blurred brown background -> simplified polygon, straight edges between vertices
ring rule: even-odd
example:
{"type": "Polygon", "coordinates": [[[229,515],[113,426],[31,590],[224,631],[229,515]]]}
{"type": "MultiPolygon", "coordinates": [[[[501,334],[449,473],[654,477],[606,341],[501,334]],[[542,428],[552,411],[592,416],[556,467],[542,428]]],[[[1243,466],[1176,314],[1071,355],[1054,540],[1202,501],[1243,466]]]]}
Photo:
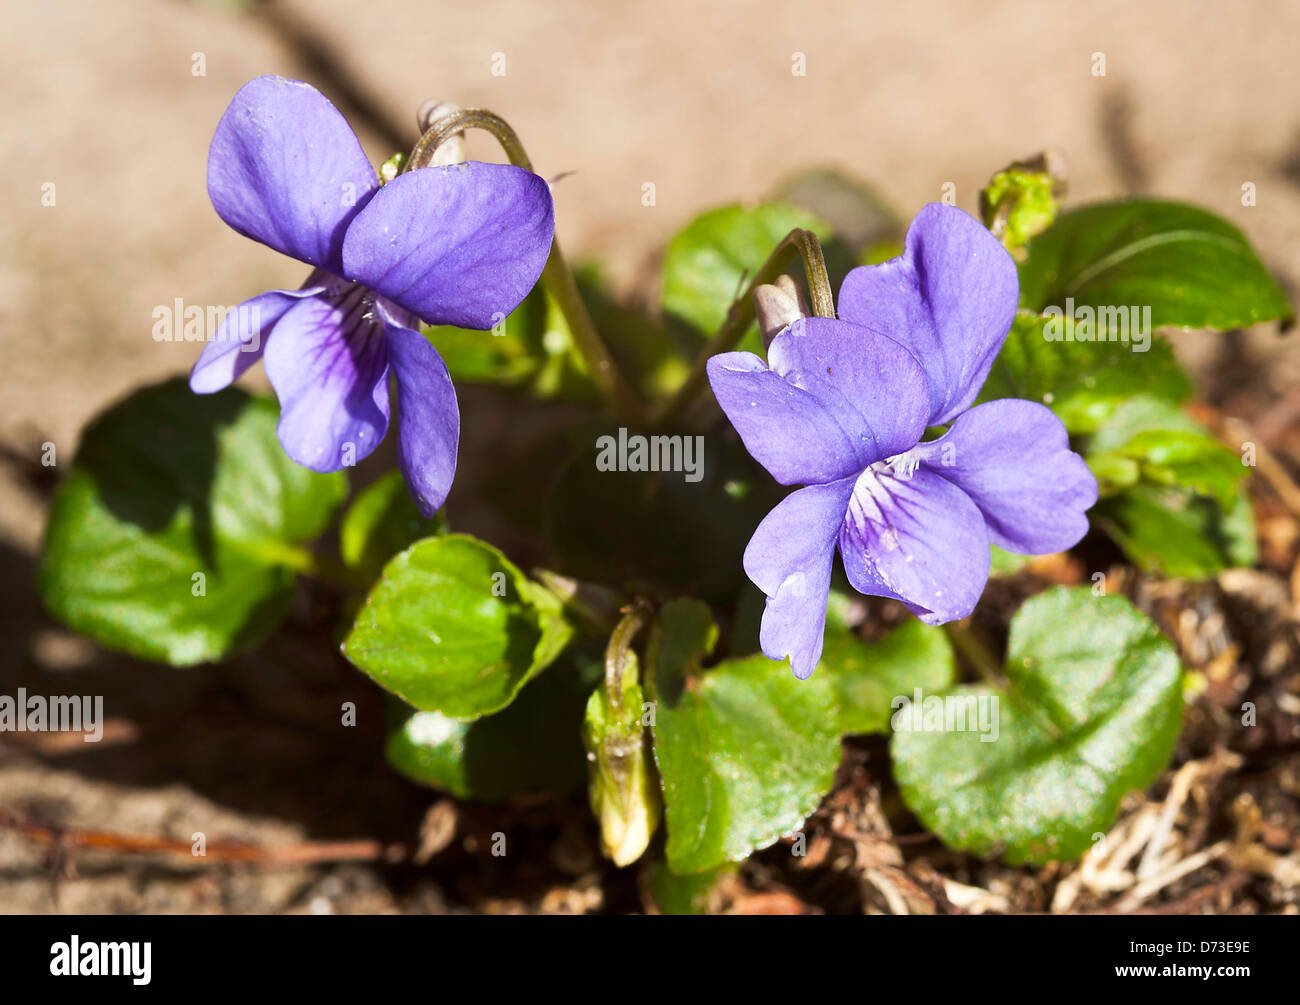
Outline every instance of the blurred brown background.
{"type": "MultiPolygon", "coordinates": [[[[138,383],[188,371],[197,347],[153,342],[151,310],[178,297],[192,304],[233,304],[264,289],[299,285],[306,268],[233,234],[211,211],[203,183],[207,146],[216,121],[239,85],[271,72],[309,79],[344,108],[376,163],[396,150],[375,124],[393,122],[410,148],[417,106],[430,96],[489,107],[513,122],[543,176],[575,172],[556,186],[558,232],[574,257],[601,257],[624,292],[653,290],[653,258],[674,230],[712,203],[762,196],[797,168],[831,163],[871,180],[905,219],[953,181],[959,205],[974,212],[980,183],[1009,160],[1051,146],[1068,155],[1072,202],[1139,191],[1200,203],[1240,225],[1292,293],[1300,286],[1300,76],[1293,49],[1300,32],[1300,2],[1048,2],[1020,0],[884,3],[474,0],[468,3],[331,0],[254,5],[156,0],[7,2],[0,32],[0,74],[6,106],[0,137],[0,187],[5,200],[0,247],[0,450],[0,556],[7,565],[0,608],[4,666],[33,670],[128,666],[42,620],[29,586],[46,510],[37,464],[42,442],[52,441],[66,464],[85,420],[138,383]],[[367,120],[346,100],[349,84],[374,102],[367,120]],[[1240,204],[1244,182],[1257,185],[1257,207],[1240,204]],[[640,203],[646,181],[656,184],[657,206],[640,203]],[[41,205],[44,183],[56,185],[56,206],[41,205]],[[806,57],[807,76],[791,74],[795,52],[806,57]],[[1094,53],[1105,54],[1106,76],[1093,76],[1094,53]],[[504,54],[505,76],[491,73],[497,53],[504,54]],[[199,53],[206,75],[192,74],[199,53]]],[[[230,793],[206,791],[200,810],[183,771],[119,772],[85,784],[57,760],[0,752],[0,802],[62,794],[78,817],[108,828],[187,831],[193,816],[222,814],[230,793]]],[[[1247,337],[1262,403],[1284,401],[1300,370],[1295,335],[1279,339],[1275,326],[1247,337]]],[[[317,819],[280,820],[279,807],[239,806],[227,823],[244,836],[311,832],[317,819]]],[[[44,886],[14,879],[0,895],[0,910],[49,909],[44,886]]],[[[130,882],[112,894],[123,909],[196,906],[130,882]]],[[[132,666],[142,688],[204,688],[202,674],[132,666]]],[[[0,834],[0,868],[15,869],[35,853],[0,834]]],[[[1195,364],[1206,348],[1194,335],[1179,337],[1180,350],[1195,364]]],[[[253,907],[284,908],[274,892],[258,892],[253,907]]],[[[471,153],[497,156],[481,137],[471,153]]]]}

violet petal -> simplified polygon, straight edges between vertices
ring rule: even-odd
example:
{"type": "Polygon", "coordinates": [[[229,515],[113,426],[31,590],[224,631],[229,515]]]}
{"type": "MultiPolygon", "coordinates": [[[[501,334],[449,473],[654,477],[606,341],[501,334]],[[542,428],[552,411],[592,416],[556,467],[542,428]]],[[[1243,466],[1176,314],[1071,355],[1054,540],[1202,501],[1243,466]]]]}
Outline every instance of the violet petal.
{"type": "Polygon", "coordinates": [[[427,167],[402,174],[384,186],[349,227],[343,248],[345,273],[428,322],[487,330],[514,310],[537,282],[550,252],[554,229],[553,206],[548,184],[533,173],[508,165],[467,162],[444,167],[427,167]]]}
{"type": "Polygon", "coordinates": [[[856,481],[838,542],[848,579],[854,588],[864,594],[897,598],[926,624],[940,624],[970,615],[984,590],[990,570],[990,547],[983,517],[973,501],[951,482],[921,467],[906,478],[892,474],[884,464],[868,470],[856,481]]]}
{"type": "Polygon", "coordinates": [[[1059,418],[1047,407],[1030,401],[1007,399],[984,403],[959,416],[947,434],[923,446],[921,464],[961,488],[982,511],[993,544],[1021,554],[1045,554],[1063,550],[1077,543],[1088,530],[1087,510],[1097,502],[1098,483],[1085,461],[1070,449],[1067,431],[1059,418]]]}
{"type": "Polygon", "coordinates": [[[207,176],[208,192],[217,214],[236,231],[301,261],[341,273],[344,231],[378,187],[378,179],[353,132],[337,109],[318,91],[306,83],[276,76],[262,76],[247,83],[237,93],[220,120],[209,150],[207,176]]]}
{"type": "Polygon", "coordinates": [[[923,207],[908,228],[903,256],[880,265],[856,268],[848,273],[841,287],[838,308],[841,318],[891,337],[911,349],[926,371],[932,404],[927,425],[944,425],[971,405],[978,394],[1012,323],[1018,301],[1018,275],[1010,255],[979,221],[955,207],[934,203],[923,207]]]}
{"type": "Polygon", "coordinates": [[[360,285],[350,284],[341,290],[304,299],[290,309],[279,322],[263,356],[266,373],[280,401],[279,439],[292,460],[318,472],[334,471],[359,462],[375,448],[386,431],[389,418],[388,357],[382,322],[376,319],[369,295],[360,285]]]}
{"type": "Polygon", "coordinates": [[[195,393],[205,394],[221,391],[263,357],[267,340],[278,321],[297,301],[322,291],[321,286],[308,286],[298,290],[279,290],[271,291],[245,301],[227,315],[211,340],[205,346],[191,371],[190,388],[195,393]]]}
{"type": "Polygon", "coordinates": [[[459,429],[459,414],[456,394],[445,363],[424,336],[408,328],[390,324],[387,328],[388,357],[396,378],[398,404],[399,463],[410,492],[420,511],[428,518],[443,505],[455,475],[459,429]]]}
{"type": "Polygon", "coordinates": [[[875,461],[912,447],[923,433],[930,400],[922,369],[910,352],[893,341],[857,326],[830,319],[798,319],[771,342],[768,366],[751,353],[737,352],[718,355],[708,360],[707,373],[716,398],[750,452],[781,484],[823,484],[856,474],[875,461]]]}
{"type": "Polygon", "coordinates": [[[746,574],[768,596],[760,630],[760,646],[767,657],[778,660],[789,657],[794,674],[802,680],[810,676],[821,658],[830,578],[837,532],[843,522],[854,479],[850,478],[823,485],[815,485],[797,490],[786,497],[760,523],[746,548],[743,561],[746,574]]]}

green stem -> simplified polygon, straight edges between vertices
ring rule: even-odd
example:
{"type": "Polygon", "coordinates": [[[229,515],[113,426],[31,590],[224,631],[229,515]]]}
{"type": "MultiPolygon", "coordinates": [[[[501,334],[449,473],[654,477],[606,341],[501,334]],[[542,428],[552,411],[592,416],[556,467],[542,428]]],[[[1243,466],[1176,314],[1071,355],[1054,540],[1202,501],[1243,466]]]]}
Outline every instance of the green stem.
{"type": "Polygon", "coordinates": [[[627,611],[611,633],[605,656],[605,684],[607,700],[621,714],[623,710],[623,675],[627,665],[632,640],[648,620],[649,610],[643,603],[638,602],[627,611]]]}
{"type": "MultiPolygon", "coordinates": [[[[574,342],[592,377],[620,417],[637,425],[644,421],[644,411],[640,400],[625,379],[601,338],[582,298],[575,279],[563,256],[557,239],[553,239],[552,247],[541,277],[543,284],[559,308],[573,337],[574,342]]],[[[499,143],[511,164],[532,172],[532,164],[514,129],[502,117],[483,109],[465,109],[439,119],[430,125],[412,151],[404,170],[411,170],[427,166],[440,145],[454,135],[471,128],[479,128],[491,134],[499,143]]]]}
{"type": "Polygon", "coordinates": [[[771,283],[786,270],[793,255],[797,253],[802,260],[808,284],[812,309],[817,317],[835,318],[834,301],[819,240],[812,231],[796,228],[785,237],[755,274],[743,292],[732,304],[721,326],[698,355],[686,379],[673,395],[653,416],[652,425],[658,429],[679,416],[691,403],[705,381],[707,362],[712,356],[732,350],[739,343],[754,320],[753,293],[758,286],[771,283]]]}
{"type": "Polygon", "coordinates": [[[969,665],[979,672],[986,681],[996,686],[1000,686],[1004,683],[998,662],[983,641],[969,626],[958,622],[949,622],[942,627],[954,646],[969,665]]]}

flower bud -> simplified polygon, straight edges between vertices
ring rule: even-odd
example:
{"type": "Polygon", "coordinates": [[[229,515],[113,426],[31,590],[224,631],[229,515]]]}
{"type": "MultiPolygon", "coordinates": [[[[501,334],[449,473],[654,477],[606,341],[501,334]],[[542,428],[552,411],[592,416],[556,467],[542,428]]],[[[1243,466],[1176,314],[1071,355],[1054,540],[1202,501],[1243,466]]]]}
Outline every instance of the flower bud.
{"type": "Polygon", "coordinates": [[[782,330],[798,319],[810,316],[810,312],[798,286],[791,276],[783,274],[776,279],[774,284],[759,285],[753,292],[755,314],[766,346],[782,330]]]}
{"type": "MultiPolygon", "coordinates": [[[[418,127],[422,133],[426,132],[440,119],[462,111],[461,106],[455,103],[431,99],[423,104],[417,114],[418,127]]],[[[466,153],[464,133],[458,132],[443,142],[438,148],[429,162],[431,166],[445,166],[466,161],[466,153]]]]}
{"type": "Polygon", "coordinates": [[[1063,155],[1054,151],[1046,151],[1033,158],[1013,163],[992,177],[980,197],[981,213],[984,223],[1009,251],[1015,253],[1033,237],[1045,230],[1054,222],[1058,211],[1057,198],[1064,192],[1066,167],[1063,155]]]}
{"type": "Polygon", "coordinates": [[[660,819],[661,805],[657,776],[651,763],[643,717],[643,692],[637,679],[635,655],[628,652],[618,701],[611,700],[609,688],[602,681],[587,703],[583,734],[589,760],[589,797],[591,806],[599,821],[603,852],[618,866],[626,866],[637,860],[645,851],[660,819]]]}

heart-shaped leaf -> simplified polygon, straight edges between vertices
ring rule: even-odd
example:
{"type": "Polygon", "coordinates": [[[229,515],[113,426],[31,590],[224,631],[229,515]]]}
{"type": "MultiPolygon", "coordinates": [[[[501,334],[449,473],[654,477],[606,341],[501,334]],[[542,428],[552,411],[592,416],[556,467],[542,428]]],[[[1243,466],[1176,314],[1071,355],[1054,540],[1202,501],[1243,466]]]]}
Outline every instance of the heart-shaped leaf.
{"type": "Polygon", "coordinates": [[[183,380],[172,380],[139,390],[98,417],[88,426],[68,476],[56,494],[40,569],[39,590],[50,612],[76,630],[142,659],[185,665],[218,659],[256,643],[281,622],[292,596],[295,573],[311,561],[300,545],[324,532],[347,491],[343,473],[317,474],[290,461],[276,437],[276,405],[233,388],[211,395],[194,395],[183,380]]]}
{"type": "Polygon", "coordinates": [[[908,807],[950,847],[983,855],[999,851],[1011,863],[1074,859],[1090,846],[1093,834],[1110,828],[1124,794],[1151,784],[1169,760],[1182,720],[1181,668],[1173,646],[1146,616],[1121,597],[1096,597],[1088,587],[1052,589],[1027,601],[1011,622],[1005,688],[968,684],[902,708],[894,715],[892,749],[895,776],[908,807]]]}
{"type": "Polygon", "coordinates": [[[822,659],[817,672],[827,674],[838,698],[840,730],[844,733],[887,733],[891,717],[900,697],[910,698],[917,689],[930,693],[948,688],[954,681],[954,664],[951,646],[942,629],[910,619],[894,629],[881,641],[866,642],[845,631],[827,631],[822,659]]]}
{"type": "Polygon", "coordinates": [[[425,538],[391,560],[362,607],[342,648],[347,658],[381,685],[421,711],[437,711],[454,719],[473,719],[508,706],[524,685],[556,658],[572,634],[557,596],[530,580],[497,549],[464,534],[425,538]]]}
{"type": "Polygon", "coordinates": [[[1067,297],[1078,307],[1150,307],[1152,327],[1169,326],[1225,330],[1295,316],[1286,297],[1238,229],[1209,211],[1188,205],[1147,198],[1087,205],[1061,214],[1054,225],[1027,244],[1027,257],[1020,267],[1021,303],[1040,313],[1050,304],[1065,309],[1067,297]]]}
{"type": "Polygon", "coordinates": [[[716,642],[717,629],[705,604],[681,599],[665,605],[653,629],[648,654],[648,682],[655,705],[654,752],[663,785],[668,836],[666,855],[670,868],[679,875],[704,871],[741,859],[796,829],[830,788],[840,759],[839,724],[834,690],[826,673],[800,682],[781,664],[760,656],[728,660],[704,671],[699,666],[716,642]]]}

